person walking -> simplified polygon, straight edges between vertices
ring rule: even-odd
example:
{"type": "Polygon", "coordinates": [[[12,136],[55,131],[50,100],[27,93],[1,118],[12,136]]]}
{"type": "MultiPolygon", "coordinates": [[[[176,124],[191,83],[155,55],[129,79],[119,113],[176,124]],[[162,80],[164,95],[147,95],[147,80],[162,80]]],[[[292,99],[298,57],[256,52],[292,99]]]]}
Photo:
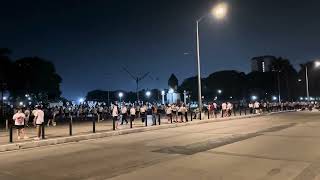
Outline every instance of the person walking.
{"type": "Polygon", "coordinates": [[[36,127],[36,131],[37,137],[33,140],[40,140],[41,134],[42,133],[41,130],[42,127],[44,122],[44,113],[41,109],[41,107],[37,105],[35,108],[36,108],[34,112],[34,124],[36,127]]]}
{"type": "Polygon", "coordinates": [[[121,124],[122,126],[124,121],[127,123],[125,124],[128,124],[127,117],[127,112],[128,114],[127,110],[128,112],[126,105],[123,105],[121,108],[121,113],[122,117],[121,124]]]}
{"type": "Polygon", "coordinates": [[[134,122],[136,115],[136,110],[134,106],[131,106],[130,111],[130,119],[134,126],[134,122]]]}
{"type": "Polygon", "coordinates": [[[20,140],[22,135],[25,138],[23,139],[28,139],[27,135],[26,137],[25,128],[25,120],[26,116],[25,115],[22,111],[22,109],[19,109],[14,115],[12,119],[14,120],[14,124],[17,130],[17,139],[20,140]]]}
{"type": "Polygon", "coordinates": [[[172,110],[171,105],[167,105],[165,109],[168,120],[168,123],[170,123],[172,119],[172,110]]]}
{"type": "Polygon", "coordinates": [[[118,106],[115,104],[113,104],[112,107],[112,116],[113,120],[116,124],[116,129],[118,129],[118,123],[119,125],[118,120],[118,114],[119,116],[118,106]]]}

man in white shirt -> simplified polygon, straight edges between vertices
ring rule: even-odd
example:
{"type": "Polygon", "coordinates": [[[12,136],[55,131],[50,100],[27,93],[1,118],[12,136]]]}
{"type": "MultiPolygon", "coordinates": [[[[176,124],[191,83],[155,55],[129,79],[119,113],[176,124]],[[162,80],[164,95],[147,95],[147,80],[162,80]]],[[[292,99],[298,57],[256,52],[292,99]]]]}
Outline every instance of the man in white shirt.
{"type": "Polygon", "coordinates": [[[120,123],[117,122],[118,120],[119,111],[118,113],[118,107],[115,103],[113,106],[112,104],[112,115],[114,124],[116,121],[117,123],[116,128],[118,128],[118,124],[120,123]]]}
{"type": "Polygon", "coordinates": [[[41,132],[41,128],[44,122],[44,113],[41,109],[40,106],[36,106],[35,108],[37,109],[34,111],[34,125],[36,126],[37,136],[35,139],[36,140],[40,140],[41,134],[42,133],[44,132],[41,132]]]}
{"type": "Polygon", "coordinates": [[[134,120],[136,115],[136,111],[134,106],[131,106],[130,111],[130,119],[133,123],[134,125],[134,120]]]}
{"type": "Polygon", "coordinates": [[[224,101],[224,103],[222,103],[222,112],[221,116],[224,117],[226,116],[227,105],[224,101]]]}
{"type": "Polygon", "coordinates": [[[25,128],[25,119],[26,117],[24,113],[23,114],[21,109],[19,109],[17,113],[15,113],[12,119],[14,120],[15,126],[17,130],[17,137],[19,141],[21,139],[21,135],[23,135],[24,139],[27,139],[28,138],[25,133],[24,126],[25,128]]]}
{"type": "Polygon", "coordinates": [[[127,124],[128,124],[127,117],[127,108],[124,104],[121,109],[121,113],[122,117],[121,125],[123,125],[124,120],[126,123],[127,124]]]}

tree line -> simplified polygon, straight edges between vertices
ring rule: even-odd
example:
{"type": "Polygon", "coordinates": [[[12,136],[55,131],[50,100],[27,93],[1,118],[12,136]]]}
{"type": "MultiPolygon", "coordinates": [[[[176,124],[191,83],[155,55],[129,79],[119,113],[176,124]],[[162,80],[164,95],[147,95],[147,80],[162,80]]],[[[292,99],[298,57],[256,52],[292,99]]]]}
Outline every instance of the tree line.
{"type": "Polygon", "coordinates": [[[11,58],[11,51],[6,48],[0,48],[0,79],[1,91],[5,91],[10,93],[10,97],[17,101],[25,99],[25,95],[28,95],[28,97],[32,97],[32,100],[39,102],[52,101],[59,99],[61,95],[60,86],[62,79],[57,73],[54,64],[51,62],[39,57],[28,57],[20,58],[15,60],[11,58]]]}

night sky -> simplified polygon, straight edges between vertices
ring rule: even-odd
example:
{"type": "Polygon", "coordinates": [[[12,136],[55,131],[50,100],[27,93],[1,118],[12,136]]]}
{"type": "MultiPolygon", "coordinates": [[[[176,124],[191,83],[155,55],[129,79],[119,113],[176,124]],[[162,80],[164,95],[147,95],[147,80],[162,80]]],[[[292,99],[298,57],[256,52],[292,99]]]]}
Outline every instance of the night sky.
{"type": "MultiPolygon", "coordinates": [[[[151,72],[151,77],[147,77],[141,84],[141,88],[166,88],[168,79],[171,73],[175,73],[180,81],[196,74],[195,41],[195,20],[209,11],[216,1],[204,0],[42,0],[31,0],[25,1],[19,0],[0,0],[0,47],[10,48],[13,52],[12,56],[16,58],[28,56],[39,56],[55,63],[57,71],[63,78],[62,88],[63,96],[73,99],[85,96],[88,91],[95,89],[114,89],[135,90],[135,82],[121,69],[126,66],[134,75],[141,75],[147,72],[151,72]]],[[[229,2],[230,12],[226,20],[221,22],[208,18],[201,23],[201,52],[203,77],[215,71],[233,69],[246,72],[250,72],[250,59],[255,56],[266,55],[273,55],[289,58],[294,65],[320,57],[320,20],[320,0],[234,0],[229,2]]]]}

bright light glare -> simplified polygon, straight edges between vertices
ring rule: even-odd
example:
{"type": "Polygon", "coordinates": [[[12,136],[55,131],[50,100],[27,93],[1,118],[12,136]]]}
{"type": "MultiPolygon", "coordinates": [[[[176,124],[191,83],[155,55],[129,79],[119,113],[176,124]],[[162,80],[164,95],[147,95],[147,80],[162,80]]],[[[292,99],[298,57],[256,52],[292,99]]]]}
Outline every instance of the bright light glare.
{"type": "Polygon", "coordinates": [[[121,98],[123,97],[123,93],[121,91],[119,94],[120,99],[121,98]]]}
{"type": "Polygon", "coordinates": [[[84,102],[84,98],[79,98],[79,102],[82,103],[84,102]]]}
{"type": "Polygon", "coordinates": [[[251,99],[253,100],[257,100],[257,96],[252,96],[251,99]]]}
{"type": "Polygon", "coordinates": [[[175,90],[171,89],[170,88],[169,93],[174,93],[174,91],[175,90]]]}
{"type": "Polygon", "coordinates": [[[23,104],[23,102],[20,102],[19,105],[22,106],[23,104]]]}
{"type": "Polygon", "coordinates": [[[215,6],[212,11],[213,16],[217,19],[219,20],[225,18],[228,12],[228,4],[224,2],[225,3],[220,3],[215,6]]]}
{"type": "Polygon", "coordinates": [[[151,94],[150,90],[149,92],[148,90],[146,93],[146,97],[147,95],[149,97],[151,94]]]}
{"type": "Polygon", "coordinates": [[[278,97],[274,96],[273,95],[272,100],[276,101],[274,100],[277,100],[277,98],[278,97]]]}
{"type": "Polygon", "coordinates": [[[161,91],[161,95],[165,95],[165,91],[161,91]]]}
{"type": "Polygon", "coordinates": [[[316,68],[320,67],[320,61],[315,61],[315,66],[316,68]]]}
{"type": "Polygon", "coordinates": [[[222,90],[219,90],[217,91],[219,95],[220,94],[222,93],[222,90]]]}
{"type": "Polygon", "coordinates": [[[7,96],[6,98],[4,95],[3,100],[7,100],[7,96]]]}

